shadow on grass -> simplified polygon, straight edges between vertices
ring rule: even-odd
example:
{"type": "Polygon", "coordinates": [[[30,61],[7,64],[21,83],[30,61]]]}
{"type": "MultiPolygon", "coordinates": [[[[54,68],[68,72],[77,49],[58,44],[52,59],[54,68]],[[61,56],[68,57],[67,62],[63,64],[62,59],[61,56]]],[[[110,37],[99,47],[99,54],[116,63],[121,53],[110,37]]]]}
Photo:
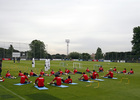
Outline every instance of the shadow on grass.
{"type": "Polygon", "coordinates": [[[26,95],[33,100],[62,100],[58,98],[46,93],[35,93],[37,94],[34,94],[26,95]]]}

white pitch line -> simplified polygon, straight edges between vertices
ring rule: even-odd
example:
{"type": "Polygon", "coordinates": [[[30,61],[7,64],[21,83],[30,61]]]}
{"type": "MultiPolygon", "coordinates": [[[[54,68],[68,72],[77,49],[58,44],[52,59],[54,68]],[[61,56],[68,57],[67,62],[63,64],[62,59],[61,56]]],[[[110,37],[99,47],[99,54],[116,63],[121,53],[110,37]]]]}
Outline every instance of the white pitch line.
{"type": "Polygon", "coordinates": [[[18,97],[22,100],[26,100],[26,99],[15,93],[8,89],[2,85],[0,85],[1,87],[10,92],[18,97]]]}

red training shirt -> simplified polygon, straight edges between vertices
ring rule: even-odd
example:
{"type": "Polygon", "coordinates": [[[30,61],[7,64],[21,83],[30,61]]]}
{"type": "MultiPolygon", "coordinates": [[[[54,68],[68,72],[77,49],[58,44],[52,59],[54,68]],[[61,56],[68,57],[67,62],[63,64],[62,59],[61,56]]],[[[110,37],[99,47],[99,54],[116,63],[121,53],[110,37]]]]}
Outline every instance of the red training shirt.
{"type": "Polygon", "coordinates": [[[113,78],[113,72],[110,71],[107,75],[110,75],[111,78],[113,78]]]}
{"type": "Polygon", "coordinates": [[[43,87],[44,85],[44,78],[42,77],[38,77],[35,81],[35,82],[38,81],[38,87],[43,87]]]}
{"type": "Polygon", "coordinates": [[[64,83],[68,83],[66,84],[72,83],[72,79],[69,79],[69,78],[65,80],[64,83]]]}
{"type": "Polygon", "coordinates": [[[59,87],[61,84],[61,77],[55,77],[53,80],[53,81],[56,80],[56,83],[59,87]]]}
{"type": "Polygon", "coordinates": [[[84,80],[88,80],[88,76],[85,74],[83,74],[84,80]]]}
{"type": "Polygon", "coordinates": [[[21,77],[20,83],[22,84],[25,83],[25,79],[29,80],[27,76],[26,75],[24,75],[22,76],[21,77]]]}

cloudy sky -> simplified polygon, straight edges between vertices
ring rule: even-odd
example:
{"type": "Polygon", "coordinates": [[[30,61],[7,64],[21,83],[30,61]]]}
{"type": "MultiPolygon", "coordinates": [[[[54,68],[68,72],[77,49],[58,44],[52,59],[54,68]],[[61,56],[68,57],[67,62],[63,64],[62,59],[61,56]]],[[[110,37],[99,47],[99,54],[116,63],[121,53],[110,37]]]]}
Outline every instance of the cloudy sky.
{"type": "Polygon", "coordinates": [[[120,51],[130,51],[132,47],[131,41],[133,36],[133,28],[140,25],[140,0],[0,0],[0,37],[1,45],[3,42],[20,43],[31,43],[31,41],[36,39],[44,42],[47,47],[49,53],[54,54],[58,53],[62,54],[66,54],[67,49],[65,39],[70,39],[69,52],[73,52],[74,51],[82,53],[85,52],[90,53],[95,53],[99,46],[105,54],[105,52],[115,51],[119,52],[120,51]]]}

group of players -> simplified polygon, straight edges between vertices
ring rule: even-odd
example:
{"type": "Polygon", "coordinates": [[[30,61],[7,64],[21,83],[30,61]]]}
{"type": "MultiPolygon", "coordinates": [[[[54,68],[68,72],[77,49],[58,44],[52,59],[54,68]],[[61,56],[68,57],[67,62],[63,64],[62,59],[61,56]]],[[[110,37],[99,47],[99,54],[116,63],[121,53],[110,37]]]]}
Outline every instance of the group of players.
{"type": "MultiPolygon", "coordinates": [[[[29,73],[25,73],[23,74],[20,70],[18,76],[19,77],[21,77],[20,82],[22,84],[32,83],[32,81],[30,81],[28,77],[36,76],[38,77],[35,81],[34,85],[37,85],[39,87],[44,87],[44,78],[41,76],[50,76],[54,75],[56,77],[48,84],[56,84],[54,85],[59,86],[63,83],[61,82],[66,83],[68,84],[73,82],[72,81],[72,80],[70,76],[67,76],[69,77],[65,79],[65,80],[61,78],[61,75],[76,74],[82,74],[80,78],[78,78],[79,80],[88,81],[90,79],[94,79],[99,78],[99,74],[94,70],[92,71],[91,72],[87,66],[86,72],[91,73],[89,76],[84,72],[80,72],[76,70],[78,69],[74,68],[74,71],[71,71],[66,68],[65,67],[65,72],[63,72],[60,68],[59,71],[55,73],[53,69],[52,70],[50,73],[51,74],[46,74],[42,69],[39,76],[31,70],[30,75],[27,74],[29,73]],[[57,80],[56,81],[56,82],[53,81],[57,80]]],[[[126,73],[126,68],[123,69],[125,70],[118,72],[117,71],[116,67],[113,68],[115,69],[110,68],[109,73],[102,77],[114,78],[113,77],[113,72],[117,73],[130,74],[134,74],[133,70],[131,68],[130,72],[126,73]]],[[[9,78],[13,79],[17,77],[11,76],[11,75],[9,71],[10,70],[8,70],[5,76],[7,78],[9,78]]],[[[102,66],[100,66],[98,72],[104,72],[104,70],[102,66]]]]}

